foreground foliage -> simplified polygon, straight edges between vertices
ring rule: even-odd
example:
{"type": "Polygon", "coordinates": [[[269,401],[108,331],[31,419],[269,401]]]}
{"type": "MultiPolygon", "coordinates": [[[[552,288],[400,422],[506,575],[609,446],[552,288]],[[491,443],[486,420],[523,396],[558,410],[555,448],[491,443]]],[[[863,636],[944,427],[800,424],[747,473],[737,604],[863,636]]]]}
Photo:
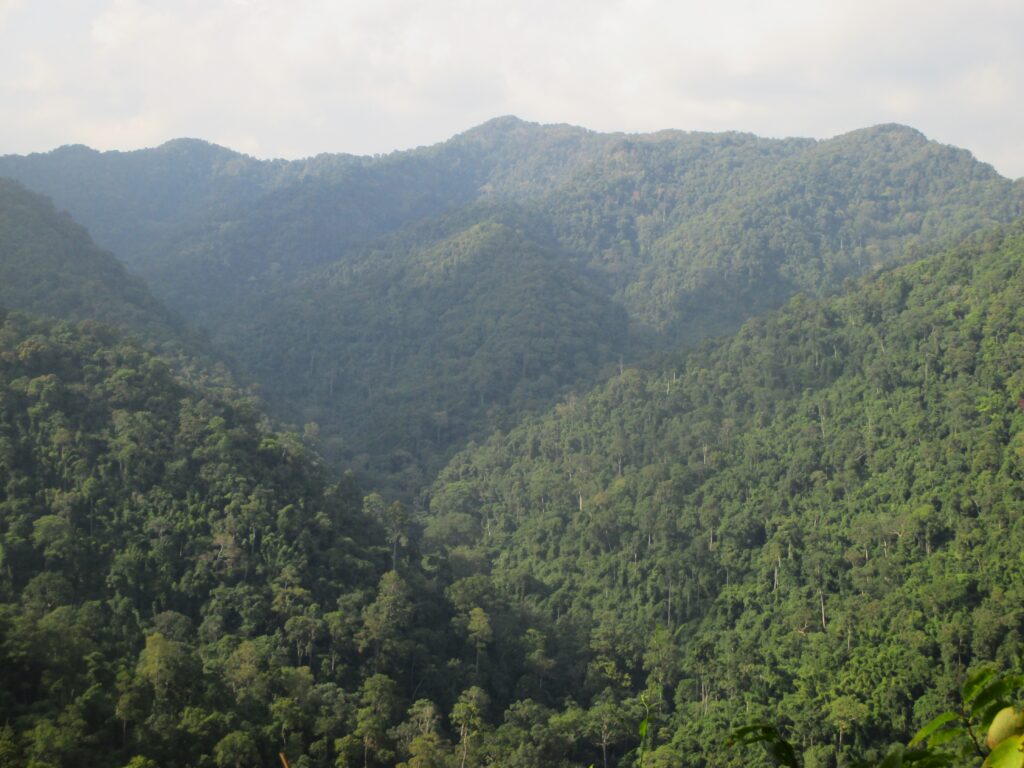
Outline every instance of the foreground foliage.
{"type": "MultiPolygon", "coordinates": [[[[1017,704],[1024,681],[1023,675],[998,675],[994,668],[986,666],[968,677],[963,686],[957,709],[943,712],[924,725],[906,746],[897,746],[878,764],[878,768],[899,768],[904,765],[919,768],[940,768],[959,765],[977,765],[980,760],[984,768],[1021,768],[1024,764],[1024,713],[1017,704]]],[[[787,768],[800,768],[801,762],[792,744],[770,723],[762,723],[742,727],[734,731],[730,743],[731,747],[745,748],[755,744],[762,744],[775,765],[787,768]]]]}

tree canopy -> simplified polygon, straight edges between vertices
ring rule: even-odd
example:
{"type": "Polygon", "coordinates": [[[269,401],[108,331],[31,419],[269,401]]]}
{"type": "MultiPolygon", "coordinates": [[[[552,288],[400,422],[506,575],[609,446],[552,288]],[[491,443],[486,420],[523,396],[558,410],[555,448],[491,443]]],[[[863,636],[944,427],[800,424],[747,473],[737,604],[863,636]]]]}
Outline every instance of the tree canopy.
{"type": "Polygon", "coordinates": [[[824,141],[668,132],[646,136],[606,135],[503,118],[429,148],[377,158],[334,156],[266,163],[197,141],[134,153],[96,153],[80,147],[0,162],[0,170],[51,191],[149,282],[133,277],[64,213],[14,182],[0,181],[0,385],[0,768],[235,768],[285,759],[302,768],[393,766],[552,768],[730,765],[973,764],[985,754],[1017,759],[1024,617],[1019,605],[1024,463],[1024,227],[1019,187],[967,155],[899,126],[881,126],[824,141]],[[211,331],[207,343],[175,311],[211,331]]]}

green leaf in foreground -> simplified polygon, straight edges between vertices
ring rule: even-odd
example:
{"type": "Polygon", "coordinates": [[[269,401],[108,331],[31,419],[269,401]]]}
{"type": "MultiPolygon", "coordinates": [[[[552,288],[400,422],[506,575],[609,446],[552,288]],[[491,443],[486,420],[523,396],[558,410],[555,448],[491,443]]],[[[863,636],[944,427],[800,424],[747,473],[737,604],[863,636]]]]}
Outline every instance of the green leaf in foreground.
{"type": "Polygon", "coordinates": [[[730,745],[749,745],[759,743],[763,745],[776,765],[786,768],[800,768],[794,748],[781,734],[778,728],[768,723],[757,723],[734,730],[729,742],[730,745]]]}
{"type": "Polygon", "coordinates": [[[1015,735],[1002,741],[990,754],[984,763],[984,768],[1024,768],[1024,753],[1021,748],[1024,744],[1024,735],[1015,735]]]}
{"type": "Polygon", "coordinates": [[[982,690],[987,683],[995,674],[996,670],[992,667],[986,667],[971,675],[965,682],[963,686],[963,700],[965,704],[969,704],[982,690]]]}
{"type": "Polygon", "coordinates": [[[957,719],[960,716],[954,712],[945,712],[935,718],[919,730],[912,740],[909,742],[909,746],[913,746],[924,741],[941,728],[947,724],[957,719]]]}

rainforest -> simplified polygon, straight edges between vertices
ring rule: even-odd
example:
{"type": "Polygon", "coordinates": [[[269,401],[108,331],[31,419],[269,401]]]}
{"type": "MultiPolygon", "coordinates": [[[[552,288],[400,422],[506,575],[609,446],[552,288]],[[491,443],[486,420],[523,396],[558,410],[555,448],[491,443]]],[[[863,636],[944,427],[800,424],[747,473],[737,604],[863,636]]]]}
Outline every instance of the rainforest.
{"type": "Polygon", "coordinates": [[[428,147],[376,156],[332,154],[270,162],[192,138],[123,153],[69,145],[44,153],[0,156],[0,768],[371,768],[665,768],[676,766],[1022,765],[1024,641],[1024,183],[907,126],[885,123],[822,140],[679,131],[621,134],[500,117],[428,147]]]}

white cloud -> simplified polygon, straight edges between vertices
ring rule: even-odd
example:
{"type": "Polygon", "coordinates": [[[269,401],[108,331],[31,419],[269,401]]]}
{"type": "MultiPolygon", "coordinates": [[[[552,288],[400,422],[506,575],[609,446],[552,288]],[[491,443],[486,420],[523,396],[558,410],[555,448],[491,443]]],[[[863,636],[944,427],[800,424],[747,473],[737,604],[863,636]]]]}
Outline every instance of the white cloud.
{"type": "Polygon", "coordinates": [[[739,129],[769,135],[830,135],[891,119],[910,124],[939,140],[964,146],[1010,175],[1024,175],[1018,127],[1024,123],[1024,108],[1014,97],[1024,86],[1024,49],[1017,38],[1024,27],[1024,6],[1017,0],[720,0],[714,4],[689,0],[451,0],[302,1],[252,0],[43,0],[14,10],[16,3],[0,0],[0,101],[11,118],[0,123],[0,152],[35,150],[77,140],[102,148],[143,146],[181,135],[200,136],[264,156],[301,156],[323,151],[376,152],[438,141],[493,116],[510,113],[545,122],[571,122],[600,130],[739,129]]]}
{"type": "Polygon", "coordinates": [[[0,26],[2,26],[7,17],[17,11],[20,7],[24,5],[24,0],[0,0],[0,26]]]}

